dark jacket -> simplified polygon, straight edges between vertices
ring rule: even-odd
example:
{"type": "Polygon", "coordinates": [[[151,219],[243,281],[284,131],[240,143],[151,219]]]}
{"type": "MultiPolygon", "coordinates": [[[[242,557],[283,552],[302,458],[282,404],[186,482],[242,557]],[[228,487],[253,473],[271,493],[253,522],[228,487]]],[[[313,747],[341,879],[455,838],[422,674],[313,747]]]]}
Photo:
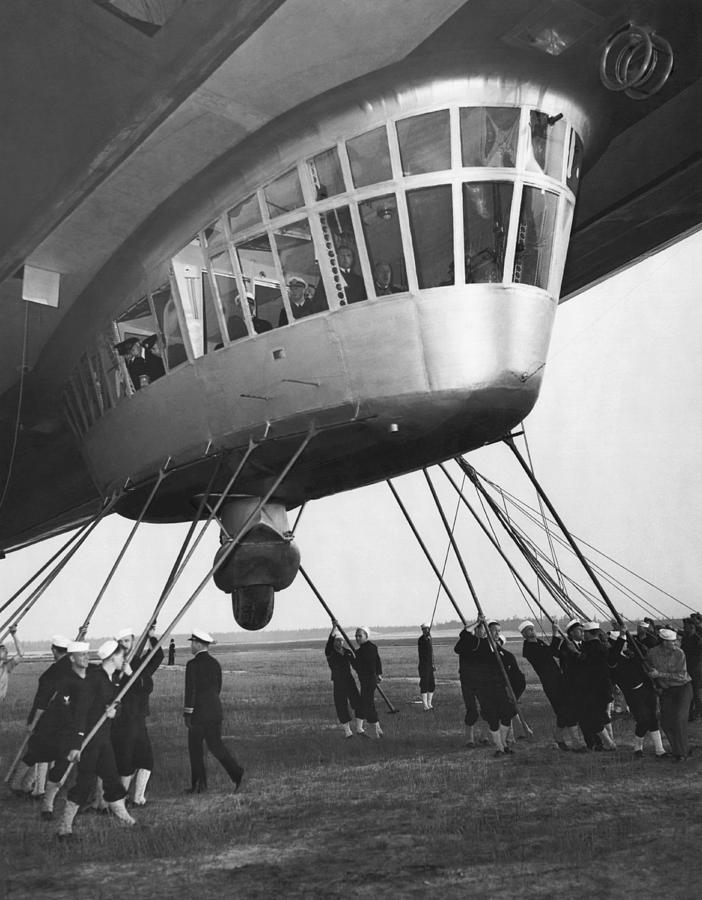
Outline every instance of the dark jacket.
{"type": "MultiPolygon", "coordinates": [[[[163,650],[159,647],[155,654],[139,677],[122,699],[120,718],[124,722],[127,718],[144,717],[149,716],[149,697],[153,690],[153,675],[162,663],[164,658],[163,650]]],[[[145,649],[141,654],[133,658],[130,664],[133,671],[138,669],[150,651],[145,649]]],[[[154,638],[149,638],[151,649],[159,642],[154,638]]],[[[129,679],[126,675],[120,679],[120,687],[124,685],[129,679]]]]}
{"type": "Polygon", "coordinates": [[[186,664],[184,710],[185,714],[192,714],[193,720],[203,723],[221,721],[223,716],[220,698],[222,683],[222,673],[220,663],[206,651],[202,650],[186,664]]]}
{"type": "Polygon", "coordinates": [[[542,683],[548,682],[559,683],[562,678],[562,672],[558,661],[561,639],[555,635],[548,646],[541,638],[535,641],[524,641],[522,655],[531,665],[542,683]]]}
{"type": "Polygon", "coordinates": [[[334,682],[346,682],[353,677],[351,673],[351,667],[353,660],[353,654],[350,649],[343,647],[341,653],[334,651],[334,637],[330,634],[325,647],[325,655],[331,671],[331,680],[334,682]]]}
{"type": "MultiPolygon", "coordinates": [[[[78,732],[74,739],[72,746],[79,747],[83,737],[89,733],[101,717],[117,695],[119,688],[100,665],[89,665],[85,680],[85,689],[81,697],[76,716],[76,723],[78,727],[78,732]]],[[[109,739],[111,720],[107,719],[100,727],[93,740],[109,739]]]]}
{"type": "Polygon", "coordinates": [[[55,684],[55,691],[37,725],[35,733],[48,743],[61,745],[71,749],[80,747],[85,731],[85,724],[87,680],[75,673],[69,662],[68,671],[63,667],[62,675],[55,684]]]}
{"type": "Polygon", "coordinates": [[[72,671],[71,658],[67,654],[54,662],[40,675],[37,690],[27,720],[28,725],[32,722],[37,710],[46,710],[56,692],[58,684],[72,671]]]}
{"type": "Polygon", "coordinates": [[[433,644],[430,636],[422,634],[418,639],[418,667],[420,671],[428,674],[434,671],[433,644]]]}
{"type": "Polygon", "coordinates": [[[356,655],[352,662],[352,666],[356,671],[360,681],[377,682],[377,676],[382,675],[382,665],[376,645],[370,641],[367,641],[356,650],[356,655]]]}

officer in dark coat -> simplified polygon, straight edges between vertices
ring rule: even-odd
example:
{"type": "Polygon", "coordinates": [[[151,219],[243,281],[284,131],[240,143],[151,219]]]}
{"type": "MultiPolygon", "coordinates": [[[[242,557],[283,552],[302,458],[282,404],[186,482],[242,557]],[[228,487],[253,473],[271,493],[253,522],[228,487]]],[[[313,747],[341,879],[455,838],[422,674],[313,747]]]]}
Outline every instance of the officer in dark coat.
{"type": "Polygon", "coordinates": [[[168,658],[167,665],[172,667],[175,663],[176,649],[174,639],[171,639],[169,643],[168,652],[168,658]]]}
{"type": "Polygon", "coordinates": [[[577,733],[577,715],[573,704],[569,699],[564,677],[559,664],[560,650],[562,640],[559,636],[557,624],[553,622],[551,643],[547,645],[543,640],[537,638],[533,623],[527,620],[518,625],[524,639],[522,655],[530,663],[540,680],[545,694],[556,716],[556,726],[553,734],[559,749],[566,751],[572,749],[565,740],[566,731],[571,738],[573,748],[577,748],[580,743],[577,733]]]}
{"type": "MultiPolygon", "coordinates": [[[[48,779],[45,786],[41,810],[42,818],[52,819],[55,798],[59,790],[59,784],[69,765],[68,755],[73,746],[76,733],[78,729],[77,718],[85,685],[85,678],[88,665],[89,643],[66,641],[66,652],[43,675],[33,704],[36,714],[31,716],[32,731],[25,753],[13,774],[10,785],[14,793],[24,795],[22,783],[34,765],[47,765],[48,779]]],[[[52,640],[65,641],[59,635],[52,640]]]]}
{"type": "Polygon", "coordinates": [[[432,700],[435,689],[435,669],[433,653],[433,648],[429,624],[425,623],[421,625],[422,634],[418,639],[418,664],[419,684],[423,707],[424,711],[433,710],[432,700]]]}
{"type": "MultiPolygon", "coordinates": [[[[154,766],[153,752],[146,721],[150,713],[149,698],[153,690],[153,675],[164,660],[163,650],[159,647],[121,701],[120,713],[113,722],[111,736],[118,770],[124,786],[128,791],[133,778],[134,782],[134,805],[141,806],[146,805],[145,790],[154,766]]],[[[159,645],[152,626],[147,639],[147,646],[130,661],[131,670],[137,671],[152,650],[159,645]]],[[[128,654],[131,650],[134,638],[131,629],[125,629],[114,636],[128,654]]],[[[129,680],[130,675],[125,673],[121,680],[121,686],[129,680]]]]}
{"type": "Polygon", "coordinates": [[[358,675],[360,686],[361,714],[357,723],[357,734],[366,734],[363,728],[363,720],[374,726],[372,737],[380,738],[383,734],[379,721],[374,699],[375,691],[378,684],[382,679],[382,665],[377,646],[370,639],[370,631],[368,626],[360,626],[356,629],[355,636],[358,647],[352,664],[358,675]]]}
{"type": "Polygon", "coordinates": [[[209,751],[221,764],[238,790],[243,776],[244,770],[224,745],[221,734],[223,717],[220,696],[222,684],[222,674],[220,663],[209,654],[209,647],[215,640],[207,633],[200,630],[193,630],[190,640],[193,657],[186,665],[184,715],[185,724],[188,729],[188,747],[191,769],[191,786],[185,793],[201,793],[207,789],[207,780],[203,748],[203,742],[207,744],[209,751]]]}
{"type": "Polygon", "coordinates": [[[342,635],[335,630],[337,626],[335,622],[325,647],[325,656],[331,672],[334,702],[338,718],[346,738],[352,737],[350,706],[357,721],[362,723],[360,695],[351,668],[354,655],[350,649],[344,647],[342,635]]]}

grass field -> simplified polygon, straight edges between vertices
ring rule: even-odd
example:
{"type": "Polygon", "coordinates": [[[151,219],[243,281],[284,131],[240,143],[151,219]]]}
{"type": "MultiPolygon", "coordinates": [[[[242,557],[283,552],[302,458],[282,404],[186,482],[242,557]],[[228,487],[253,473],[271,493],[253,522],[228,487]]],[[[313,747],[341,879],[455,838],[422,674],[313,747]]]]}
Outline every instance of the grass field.
{"type": "MultiPolygon", "coordinates": [[[[247,773],[237,796],[215,760],[208,760],[210,792],[197,799],[181,794],[189,782],[186,735],[181,718],[184,653],[174,669],[163,668],[156,676],[150,730],[157,760],[146,807],[135,812],[140,827],[125,830],[106,817],[83,814],[76,819],[76,840],[68,846],[54,840],[55,824],[41,822],[36,804],[15,799],[3,788],[0,833],[0,897],[88,900],[125,894],[132,898],[194,896],[201,900],[216,898],[416,897],[465,898],[527,897],[612,898],[646,897],[695,898],[702,896],[700,850],[702,836],[701,755],[681,764],[631,756],[633,725],[628,716],[614,722],[618,752],[576,755],[558,752],[551,738],[552,715],[528,665],[524,664],[529,683],[521,705],[535,738],[520,741],[513,758],[495,759],[490,748],[466,750],[453,641],[435,641],[438,682],[434,713],[424,713],[417,703],[416,644],[399,641],[378,641],[386,672],[384,688],[400,712],[394,716],[382,711],[383,740],[344,739],[335,719],[323,645],[267,648],[215,648],[224,671],[225,736],[247,773]]],[[[12,673],[8,696],[0,708],[0,750],[4,773],[22,739],[24,722],[37,677],[47,663],[25,662],[12,673]]],[[[693,743],[702,743],[699,725],[690,726],[693,743]]]]}

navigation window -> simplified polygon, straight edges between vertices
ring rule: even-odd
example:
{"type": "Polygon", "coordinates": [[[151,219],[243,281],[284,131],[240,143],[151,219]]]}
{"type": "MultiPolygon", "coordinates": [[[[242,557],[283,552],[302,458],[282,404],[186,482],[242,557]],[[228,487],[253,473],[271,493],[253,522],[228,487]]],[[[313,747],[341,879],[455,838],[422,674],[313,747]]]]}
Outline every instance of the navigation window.
{"type": "Polygon", "coordinates": [[[392,179],[392,172],[385,125],[347,141],[346,145],[354,183],[358,187],[392,179]]]}
{"type": "Polygon", "coordinates": [[[504,259],[513,189],[512,182],[476,182],[463,184],[464,249],[465,253],[465,278],[467,283],[501,282],[503,278],[504,259]]]}
{"type": "Polygon", "coordinates": [[[453,248],[453,224],[451,188],[448,184],[435,187],[423,188],[406,192],[418,283],[421,289],[455,284],[455,270],[453,248]]]}
{"type": "Polygon", "coordinates": [[[449,110],[440,110],[398,121],[396,126],[404,177],[436,171],[451,169],[449,110]]]}
{"type": "Polygon", "coordinates": [[[532,187],[524,186],[519,221],[517,242],[513,274],[513,281],[517,283],[533,285],[547,290],[548,285],[551,255],[553,246],[558,199],[556,194],[532,187]]]}
{"type": "Polygon", "coordinates": [[[359,203],[359,210],[374,281],[374,289],[377,297],[407,290],[407,278],[396,198],[393,193],[359,203]]]}
{"type": "Polygon", "coordinates": [[[516,161],[519,132],[520,110],[513,108],[489,107],[469,107],[460,109],[460,126],[463,167],[515,167],[516,161]]]}

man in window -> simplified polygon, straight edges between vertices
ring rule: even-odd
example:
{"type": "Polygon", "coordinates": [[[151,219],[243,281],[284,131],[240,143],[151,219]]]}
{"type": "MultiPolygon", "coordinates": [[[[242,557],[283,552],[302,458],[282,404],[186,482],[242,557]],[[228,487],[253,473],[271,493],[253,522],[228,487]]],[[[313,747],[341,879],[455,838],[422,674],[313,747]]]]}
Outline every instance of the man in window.
{"type": "Polygon", "coordinates": [[[338,248],[337,257],[343,282],[345,282],[345,287],[346,299],[349,304],[367,299],[366,298],[365,286],[362,277],[353,271],[353,267],[355,259],[354,249],[347,245],[342,245],[338,248]]]}
{"type": "Polygon", "coordinates": [[[378,262],[374,269],[374,285],[376,296],[382,296],[401,292],[402,289],[393,283],[393,274],[390,264],[383,262],[378,262]]]}
{"type": "MultiPolygon", "coordinates": [[[[291,276],[287,284],[290,304],[294,319],[298,319],[324,311],[328,308],[326,302],[321,280],[311,299],[307,294],[308,285],[306,280],[298,276],[291,276]]],[[[284,307],[280,312],[278,326],[288,325],[288,317],[284,307]]]]}

